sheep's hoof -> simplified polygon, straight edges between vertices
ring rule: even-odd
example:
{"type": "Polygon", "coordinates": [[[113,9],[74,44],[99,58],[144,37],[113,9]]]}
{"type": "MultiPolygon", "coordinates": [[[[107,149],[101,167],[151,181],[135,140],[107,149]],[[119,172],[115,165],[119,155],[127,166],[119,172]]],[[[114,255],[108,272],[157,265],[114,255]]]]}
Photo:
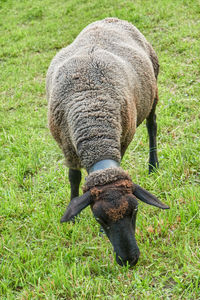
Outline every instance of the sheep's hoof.
{"type": "Polygon", "coordinates": [[[149,174],[154,173],[152,172],[156,172],[159,167],[159,163],[157,161],[156,165],[149,164],[149,174]]]}

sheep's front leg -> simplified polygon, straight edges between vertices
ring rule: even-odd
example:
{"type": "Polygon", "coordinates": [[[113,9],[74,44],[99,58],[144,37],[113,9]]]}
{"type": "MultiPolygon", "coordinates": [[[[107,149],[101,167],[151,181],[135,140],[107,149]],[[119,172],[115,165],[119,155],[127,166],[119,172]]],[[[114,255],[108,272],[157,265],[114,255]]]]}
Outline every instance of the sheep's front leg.
{"type": "Polygon", "coordinates": [[[151,173],[154,169],[159,167],[159,164],[157,154],[157,143],[156,139],[157,133],[157,129],[156,116],[155,111],[157,102],[155,98],[155,100],[152,109],[149,116],[148,116],[146,124],[148,132],[149,138],[149,173],[151,173]]]}
{"type": "Polygon", "coordinates": [[[74,198],[79,196],[79,187],[81,180],[81,172],[80,170],[70,169],[69,170],[69,178],[71,189],[71,195],[70,200],[72,200],[74,198]]]}

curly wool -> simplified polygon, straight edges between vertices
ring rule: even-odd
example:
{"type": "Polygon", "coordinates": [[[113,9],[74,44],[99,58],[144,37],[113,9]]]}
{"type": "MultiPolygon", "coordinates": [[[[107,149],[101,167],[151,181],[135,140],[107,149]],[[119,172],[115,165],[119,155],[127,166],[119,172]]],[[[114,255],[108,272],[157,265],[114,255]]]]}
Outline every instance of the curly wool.
{"type": "Polygon", "coordinates": [[[76,170],[83,167],[87,170],[98,161],[105,159],[111,159],[120,162],[135,133],[137,127],[150,113],[154,100],[157,96],[157,87],[156,80],[159,68],[158,60],[154,50],[137,28],[128,22],[113,18],[109,18],[89,24],[77,37],[72,44],[61,50],[53,59],[48,70],[46,82],[48,105],[48,119],[50,131],[64,153],[67,166],[76,170]]]}
{"type": "Polygon", "coordinates": [[[86,179],[85,183],[83,187],[83,191],[86,192],[92,188],[93,188],[96,186],[104,186],[104,185],[113,183],[120,180],[127,180],[131,182],[132,183],[131,177],[129,176],[128,172],[124,171],[121,167],[117,168],[107,168],[103,170],[99,170],[92,173],[86,177],[86,179]]]}

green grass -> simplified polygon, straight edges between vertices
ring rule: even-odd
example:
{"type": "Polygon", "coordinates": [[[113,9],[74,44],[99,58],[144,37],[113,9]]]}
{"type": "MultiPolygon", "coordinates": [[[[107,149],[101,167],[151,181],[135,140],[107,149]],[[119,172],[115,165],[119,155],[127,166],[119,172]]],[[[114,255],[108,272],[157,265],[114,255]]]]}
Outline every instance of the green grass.
{"type": "Polygon", "coordinates": [[[200,64],[199,55],[200,23],[199,19],[200,7],[198,0],[158,0],[154,1],[92,0],[65,0],[24,1],[0,0],[0,24],[1,28],[0,41],[0,148],[0,232],[1,236],[0,251],[0,299],[153,299],[200,299],[200,217],[199,213],[200,181],[200,107],[199,103],[200,89],[200,64]],[[156,195],[172,208],[168,211],[162,211],[141,203],[138,216],[136,237],[141,253],[137,266],[132,269],[118,266],[114,260],[111,246],[106,237],[99,236],[99,227],[88,208],[81,215],[78,223],[61,225],[59,221],[69,200],[70,190],[67,175],[68,171],[63,164],[63,155],[50,135],[47,126],[45,90],[45,75],[51,60],[57,51],[70,43],[88,23],[109,16],[114,16],[130,21],[138,27],[152,44],[158,55],[161,66],[159,80],[159,93],[160,99],[157,111],[158,127],[158,142],[160,169],[154,174],[148,176],[148,140],[145,125],[140,126],[121,164],[130,174],[133,180],[156,195]]]}

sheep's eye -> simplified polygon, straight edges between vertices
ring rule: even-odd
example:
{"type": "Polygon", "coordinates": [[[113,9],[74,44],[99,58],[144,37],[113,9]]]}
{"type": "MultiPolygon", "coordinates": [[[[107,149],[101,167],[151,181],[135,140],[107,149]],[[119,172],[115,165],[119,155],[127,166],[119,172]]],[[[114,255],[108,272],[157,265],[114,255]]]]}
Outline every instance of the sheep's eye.
{"type": "Polygon", "coordinates": [[[102,226],[104,230],[109,230],[110,228],[111,227],[107,224],[108,223],[103,220],[97,217],[96,218],[95,218],[97,222],[98,220],[98,223],[102,226]]]}
{"type": "Polygon", "coordinates": [[[98,222],[103,226],[107,226],[106,222],[102,219],[98,218],[100,217],[95,217],[96,221],[98,222]]]}

